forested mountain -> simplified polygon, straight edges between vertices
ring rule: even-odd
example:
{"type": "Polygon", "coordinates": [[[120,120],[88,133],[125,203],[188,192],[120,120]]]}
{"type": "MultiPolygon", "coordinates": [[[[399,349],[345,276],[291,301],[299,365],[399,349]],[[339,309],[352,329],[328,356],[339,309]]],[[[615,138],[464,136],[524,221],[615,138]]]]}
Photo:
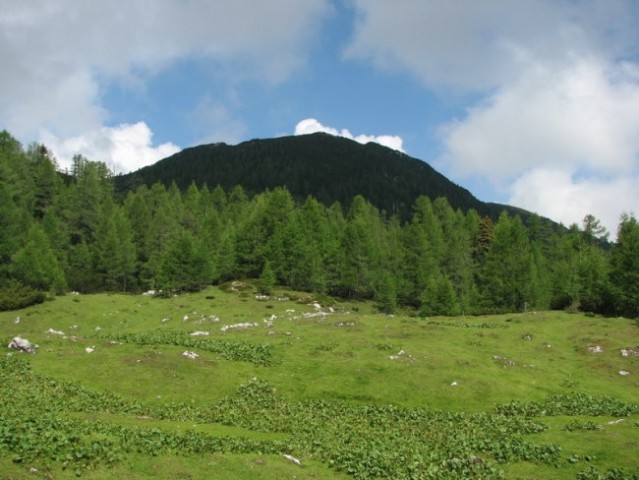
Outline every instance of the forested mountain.
{"type": "Polygon", "coordinates": [[[453,183],[424,162],[376,143],[361,144],[352,140],[323,133],[314,134],[248,141],[235,146],[219,143],[188,148],[170,157],[132,173],[115,177],[116,191],[126,192],[142,184],[150,186],[157,182],[169,187],[173,181],[183,192],[193,183],[199,186],[206,184],[210,189],[219,185],[227,191],[240,184],[249,196],[278,187],[286,187],[296,201],[303,201],[310,195],[328,207],[335,202],[348,206],[355,196],[361,195],[381,211],[389,215],[397,215],[404,220],[410,218],[412,206],[419,196],[424,195],[433,200],[444,196],[453,208],[466,212],[471,209],[496,220],[504,209],[511,214],[520,214],[525,220],[530,216],[529,212],[504,205],[481,202],[467,190],[453,183]]]}
{"type": "MultiPolygon", "coordinates": [[[[457,198],[417,196],[405,219],[382,212],[362,195],[327,205],[310,196],[299,201],[284,185],[249,195],[241,184],[210,187],[191,183],[183,192],[175,183],[143,185],[116,195],[113,175],[105,165],[76,155],[70,174],[59,174],[54,158],[44,145],[31,144],[26,149],[7,132],[0,132],[0,309],[13,309],[65,292],[139,292],[151,289],[170,295],[236,279],[256,279],[266,293],[275,285],[353,299],[374,299],[384,313],[405,307],[426,316],[521,311],[528,309],[567,308],[637,316],[639,312],[639,224],[634,216],[622,216],[615,243],[603,250],[599,239],[604,233],[595,217],[587,216],[582,225],[558,230],[548,221],[532,214],[525,224],[520,216],[504,211],[495,219],[468,206],[451,203],[473,198],[467,193],[457,198]]],[[[389,151],[369,144],[372,157],[389,151]]],[[[379,169],[381,178],[394,178],[391,170],[379,169]]],[[[339,175],[359,176],[346,165],[339,175]]],[[[312,136],[302,140],[325,141],[324,136],[312,136]]],[[[166,161],[157,167],[177,165],[181,163],[166,161]]],[[[338,139],[333,145],[354,146],[338,139]]],[[[375,169],[375,161],[369,160],[369,169],[375,169]]],[[[403,163],[407,159],[393,153],[403,163]]]]}

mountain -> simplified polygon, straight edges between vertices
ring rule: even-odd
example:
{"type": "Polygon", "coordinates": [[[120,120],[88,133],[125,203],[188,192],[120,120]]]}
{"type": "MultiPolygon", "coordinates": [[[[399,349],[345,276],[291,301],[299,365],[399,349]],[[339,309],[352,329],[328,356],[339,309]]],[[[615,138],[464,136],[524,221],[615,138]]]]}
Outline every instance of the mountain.
{"type": "Polygon", "coordinates": [[[134,172],[115,177],[116,190],[121,194],[142,184],[149,186],[157,182],[169,185],[173,182],[184,191],[193,181],[199,186],[207,184],[211,189],[219,185],[227,191],[240,184],[249,195],[280,186],[286,187],[296,199],[303,201],[309,194],[328,206],[337,201],[347,207],[354,196],[361,195],[382,211],[407,219],[416,198],[422,194],[434,199],[441,196],[446,197],[452,206],[465,212],[474,208],[479,214],[495,218],[504,210],[527,218],[531,213],[510,206],[481,202],[467,190],[453,183],[425,162],[372,142],[364,145],[352,140],[323,133],[252,140],[233,146],[222,143],[203,145],[189,148],[134,172]]]}

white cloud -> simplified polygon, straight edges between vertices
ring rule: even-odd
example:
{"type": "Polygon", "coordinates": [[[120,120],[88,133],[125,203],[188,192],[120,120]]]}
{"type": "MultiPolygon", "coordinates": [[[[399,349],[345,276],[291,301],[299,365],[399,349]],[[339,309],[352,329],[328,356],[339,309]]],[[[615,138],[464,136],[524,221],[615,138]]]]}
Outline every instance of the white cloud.
{"type": "Polygon", "coordinates": [[[511,187],[511,202],[537,212],[541,212],[546,216],[568,225],[575,223],[581,225],[581,220],[589,213],[598,218],[611,234],[611,240],[614,240],[621,213],[638,213],[626,210],[628,205],[639,205],[639,176],[613,178],[608,180],[593,177],[576,179],[569,170],[550,168],[539,168],[520,176],[511,187]]]}
{"type": "Polygon", "coordinates": [[[537,0],[487,0],[482,2],[421,0],[405,0],[400,6],[383,0],[352,0],[358,18],[355,33],[345,52],[346,58],[368,61],[381,70],[403,70],[421,80],[427,87],[474,94],[476,101],[463,116],[441,126],[442,155],[436,162],[439,168],[459,181],[480,178],[492,183],[494,192],[510,192],[509,202],[567,223],[579,222],[587,212],[600,216],[611,231],[624,209],[636,205],[639,173],[639,31],[639,3],[633,0],[537,0]]]}
{"type": "Polygon", "coordinates": [[[319,121],[313,118],[307,118],[297,123],[294,134],[299,135],[310,134],[320,132],[328,133],[335,136],[339,136],[354,140],[360,143],[365,144],[369,142],[373,142],[404,153],[403,146],[403,141],[401,137],[394,135],[380,135],[376,136],[363,134],[355,136],[347,129],[339,130],[335,128],[322,125],[319,121]]]}
{"type": "Polygon", "coordinates": [[[571,57],[605,53],[622,57],[639,44],[639,33],[636,28],[639,6],[634,0],[604,0],[582,1],[550,0],[485,0],[477,3],[464,0],[403,0],[400,4],[383,0],[352,0],[357,17],[353,39],[344,51],[347,58],[370,61],[379,68],[389,70],[403,69],[418,77],[428,86],[467,89],[478,91],[493,88],[518,77],[522,65],[529,56],[543,59],[548,64],[560,65],[571,57]]]}
{"type": "Polygon", "coordinates": [[[635,68],[629,65],[605,65],[599,61],[589,59],[577,61],[561,70],[549,70],[539,63],[523,73],[518,81],[504,86],[481,104],[469,110],[466,117],[445,126],[441,131],[445,152],[438,162],[464,179],[478,174],[492,181],[496,189],[511,189],[510,203],[531,210],[568,224],[580,221],[588,212],[600,217],[613,233],[618,217],[627,206],[637,204],[639,161],[639,77],[635,68]]]}
{"type": "Polygon", "coordinates": [[[72,157],[77,154],[82,155],[90,160],[104,162],[116,173],[127,173],[154,163],[179,151],[179,147],[170,143],[166,143],[156,146],[152,146],[152,132],[144,122],[139,122],[135,124],[125,124],[115,127],[103,127],[80,136],[61,139],[50,133],[44,133],[44,142],[54,154],[61,168],[69,168],[72,164],[72,157]]]}
{"type": "Polygon", "coordinates": [[[583,60],[567,66],[562,70],[550,69],[538,64],[523,72],[517,82],[505,85],[481,104],[470,109],[465,117],[442,127],[442,136],[446,149],[444,161],[452,164],[458,173],[470,174],[481,173],[499,182],[520,174],[534,167],[561,167],[615,175],[628,174],[636,169],[639,150],[639,75],[632,70],[609,67],[595,60],[583,60]]]}
{"type": "MultiPolygon", "coordinates": [[[[265,83],[282,81],[307,61],[307,46],[331,8],[329,0],[275,0],[267,2],[255,2],[251,0],[133,0],[121,1],[31,0],[27,2],[0,0],[0,63],[2,67],[2,88],[0,92],[0,128],[8,130],[23,141],[44,140],[43,131],[63,142],[77,138],[92,139],[110,119],[102,102],[105,89],[115,84],[124,88],[144,88],[145,82],[178,60],[205,59],[215,64],[215,75],[257,79],[265,83]]],[[[142,138],[135,134],[131,139],[136,141],[142,138]]],[[[130,149],[139,149],[141,145],[135,144],[130,149]]]]}

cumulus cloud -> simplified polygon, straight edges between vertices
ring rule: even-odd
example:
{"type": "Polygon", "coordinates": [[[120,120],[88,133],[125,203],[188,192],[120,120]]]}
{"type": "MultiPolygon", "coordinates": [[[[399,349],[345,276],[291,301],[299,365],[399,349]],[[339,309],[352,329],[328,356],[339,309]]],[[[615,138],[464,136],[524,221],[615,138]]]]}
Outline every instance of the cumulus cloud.
{"type": "Polygon", "coordinates": [[[549,167],[536,169],[517,178],[511,188],[511,203],[525,206],[532,211],[543,212],[547,216],[568,225],[575,223],[580,224],[585,215],[591,214],[598,218],[611,234],[610,238],[614,240],[621,213],[637,214],[637,211],[628,211],[624,206],[631,205],[639,205],[639,176],[621,177],[606,179],[593,177],[583,178],[576,178],[570,170],[549,167]]]}
{"type": "Polygon", "coordinates": [[[142,121],[135,124],[125,124],[114,127],[104,127],[94,130],[83,135],[61,139],[50,133],[44,133],[44,142],[53,153],[60,167],[64,169],[71,167],[73,155],[79,154],[90,160],[103,162],[116,173],[128,173],[154,163],[179,151],[179,147],[171,143],[166,143],[156,146],[152,146],[152,133],[149,127],[142,121]]]}
{"type": "Polygon", "coordinates": [[[346,58],[369,61],[380,68],[393,71],[402,69],[416,76],[429,86],[477,91],[494,88],[519,77],[521,67],[527,63],[529,57],[543,58],[545,62],[560,65],[571,57],[605,53],[620,57],[629,53],[639,42],[639,33],[636,28],[636,19],[639,14],[639,5],[632,0],[559,1],[555,0],[487,0],[480,2],[469,2],[465,0],[403,0],[400,5],[384,0],[353,0],[356,17],[355,33],[345,51],[346,58]]]}
{"type": "Polygon", "coordinates": [[[461,178],[479,174],[489,179],[496,187],[510,190],[510,203],[567,223],[579,222],[587,213],[599,215],[611,232],[625,206],[638,201],[636,176],[639,171],[639,77],[633,65],[608,65],[591,59],[578,61],[560,70],[549,71],[543,66],[537,65],[523,73],[519,81],[505,85],[481,104],[469,110],[465,118],[446,125],[441,131],[445,152],[439,163],[448,166],[461,178]]]}
{"type": "Polygon", "coordinates": [[[582,169],[614,175],[626,174],[635,170],[639,151],[639,72],[629,68],[608,67],[599,61],[581,60],[560,70],[550,70],[540,64],[523,71],[520,79],[503,87],[479,105],[469,109],[466,116],[443,127],[442,136],[447,151],[446,158],[460,172],[485,174],[498,181],[510,178],[533,167],[560,166],[577,170],[582,169]]]}
{"type": "Polygon", "coordinates": [[[178,60],[205,59],[214,63],[216,74],[255,79],[265,82],[280,82],[306,62],[307,47],[331,7],[328,0],[309,0],[256,2],[249,0],[225,0],[213,2],[202,0],[143,0],[84,2],[73,0],[31,0],[27,2],[0,0],[0,63],[2,67],[2,88],[0,92],[0,126],[24,141],[44,140],[44,130],[63,141],[75,137],[91,138],[110,120],[102,102],[104,91],[114,85],[124,88],[138,88],[178,60]]]}
{"type": "Polygon", "coordinates": [[[365,144],[369,142],[373,142],[404,153],[403,146],[403,142],[402,138],[396,135],[378,135],[378,136],[362,134],[355,136],[347,129],[338,130],[336,128],[325,126],[317,120],[313,118],[307,118],[297,123],[294,134],[299,135],[310,134],[320,132],[327,133],[335,136],[339,136],[354,140],[360,143],[365,144]]]}
{"type": "Polygon", "coordinates": [[[436,162],[439,168],[460,181],[478,178],[492,183],[494,192],[508,192],[508,202],[567,223],[579,222],[588,213],[596,214],[613,231],[621,213],[630,205],[636,205],[639,173],[639,62],[633,61],[639,53],[638,3],[631,0],[593,1],[534,1],[488,0],[484,2],[406,0],[400,8],[382,0],[354,0],[357,22],[353,37],[345,52],[346,58],[368,61],[380,69],[405,70],[431,88],[471,93],[476,100],[464,115],[444,123],[439,130],[442,153],[436,162]]]}

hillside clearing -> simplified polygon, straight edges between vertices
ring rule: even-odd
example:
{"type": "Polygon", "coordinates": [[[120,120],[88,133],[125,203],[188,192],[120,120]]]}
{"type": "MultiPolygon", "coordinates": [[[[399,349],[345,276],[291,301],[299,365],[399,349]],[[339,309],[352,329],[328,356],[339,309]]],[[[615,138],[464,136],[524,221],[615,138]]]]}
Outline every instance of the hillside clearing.
{"type": "Polygon", "coordinates": [[[80,473],[86,478],[165,478],[164,471],[176,478],[201,478],[215,468],[221,478],[460,478],[541,478],[574,478],[578,473],[621,469],[629,475],[639,470],[634,453],[639,446],[639,417],[636,401],[639,384],[639,357],[622,354],[639,346],[637,323],[629,320],[550,312],[475,317],[421,318],[377,314],[372,304],[340,302],[284,290],[266,298],[251,290],[232,292],[211,288],[203,292],[166,299],[127,295],[71,295],[19,311],[0,313],[0,326],[6,344],[18,335],[40,346],[34,355],[7,352],[2,358],[2,427],[0,435],[0,470],[17,477],[31,471],[34,478],[65,478],[80,473]],[[301,466],[285,459],[284,454],[301,460],[301,466]],[[199,354],[193,359],[182,355],[187,350],[199,354]]]}

